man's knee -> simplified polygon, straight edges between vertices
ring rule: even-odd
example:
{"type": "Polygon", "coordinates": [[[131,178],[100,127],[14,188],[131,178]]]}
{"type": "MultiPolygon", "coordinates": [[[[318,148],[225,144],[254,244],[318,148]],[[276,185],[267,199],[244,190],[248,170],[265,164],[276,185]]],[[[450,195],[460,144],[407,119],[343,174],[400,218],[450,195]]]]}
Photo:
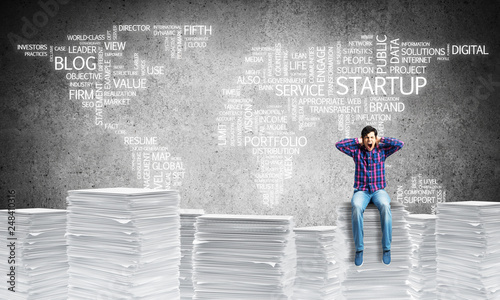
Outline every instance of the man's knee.
{"type": "Polygon", "coordinates": [[[380,210],[390,210],[391,206],[390,207],[390,202],[381,202],[379,205],[380,210]]]}
{"type": "Polygon", "coordinates": [[[381,203],[378,207],[380,214],[381,218],[387,219],[391,219],[392,217],[391,209],[390,207],[390,203],[381,203]]]}
{"type": "Polygon", "coordinates": [[[391,200],[388,194],[383,190],[378,190],[376,194],[373,200],[375,201],[373,201],[381,212],[383,210],[385,211],[390,210],[390,204],[391,200]]]}
{"type": "Polygon", "coordinates": [[[362,215],[363,213],[363,208],[361,204],[360,203],[356,203],[352,202],[352,212],[353,216],[355,216],[362,215]]]}

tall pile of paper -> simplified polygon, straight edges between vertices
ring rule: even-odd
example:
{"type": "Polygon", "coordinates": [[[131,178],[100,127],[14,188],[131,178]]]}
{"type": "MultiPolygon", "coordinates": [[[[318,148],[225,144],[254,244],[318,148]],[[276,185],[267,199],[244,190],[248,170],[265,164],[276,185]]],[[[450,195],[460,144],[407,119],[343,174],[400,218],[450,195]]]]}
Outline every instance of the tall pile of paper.
{"type": "Polygon", "coordinates": [[[296,252],[293,228],[293,218],[289,216],[260,216],[238,215],[204,215],[197,218],[194,246],[194,272],[193,281],[195,292],[194,299],[223,299],[240,300],[251,299],[255,300],[270,299],[276,300],[285,299],[291,299],[295,275],[296,259],[296,252]]]}
{"type": "Polygon", "coordinates": [[[343,253],[341,276],[342,280],[342,291],[345,299],[373,299],[375,294],[377,299],[410,299],[407,282],[409,274],[411,245],[406,218],[408,214],[403,205],[397,202],[391,202],[392,222],[392,239],[391,250],[392,262],[386,266],[382,261],[382,234],[380,224],[380,214],[375,205],[369,204],[364,213],[364,262],[362,266],[358,267],[354,265],[355,249],[352,234],[351,209],[351,202],[339,204],[337,224],[339,234],[338,241],[346,240],[342,243],[346,249],[343,253]]]}
{"type": "Polygon", "coordinates": [[[68,238],[69,280],[69,299],[179,299],[180,229],[179,204],[180,198],[177,192],[164,190],[153,190],[126,188],[71,190],[67,198],[68,222],[67,234],[68,238]]]}
{"type": "Polygon", "coordinates": [[[426,214],[410,214],[407,219],[409,226],[410,237],[412,242],[412,247],[411,260],[412,266],[410,270],[409,281],[409,291],[413,299],[420,299],[424,300],[431,299],[437,299],[436,268],[437,268],[436,255],[436,215],[426,214]]]}
{"type": "Polygon", "coordinates": [[[316,226],[314,227],[295,228],[297,253],[297,267],[293,299],[298,300],[310,300],[314,299],[329,300],[338,299],[340,293],[339,264],[337,261],[335,245],[339,243],[335,238],[335,226],[316,226]]]}
{"type": "Polygon", "coordinates": [[[2,250],[5,255],[0,261],[1,273],[6,280],[2,280],[3,287],[0,291],[0,299],[15,300],[19,299],[48,300],[67,300],[67,278],[68,262],[66,252],[66,211],[59,209],[30,208],[17,209],[9,214],[7,210],[2,210],[1,217],[5,222],[5,226],[0,226],[0,237],[5,243],[2,250]]]}
{"type": "Polygon", "coordinates": [[[180,209],[180,219],[181,225],[180,229],[181,249],[180,276],[180,291],[181,299],[191,300],[194,294],[192,279],[193,269],[192,263],[193,243],[196,230],[195,228],[196,218],[197,217],[204,214],[204,210],[200,209],[180,209]]]}
{"type": "Polygon", "coordinates": [[[447,202],[438,204],[437,235],[437,255],[438,299],[500,299],[500,202],[466,201],[464,202],[447,202]]]}

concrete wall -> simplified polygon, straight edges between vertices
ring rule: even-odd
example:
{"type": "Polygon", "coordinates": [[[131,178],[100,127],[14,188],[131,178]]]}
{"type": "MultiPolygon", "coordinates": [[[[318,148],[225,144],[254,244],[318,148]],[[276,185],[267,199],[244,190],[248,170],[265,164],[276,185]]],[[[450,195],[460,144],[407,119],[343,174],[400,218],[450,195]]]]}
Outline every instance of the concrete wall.
{"type": "Polygon", "coordinates": [[[180,190],[183,208],[203,208],[207,213],[288,214],[295,216],[298,225],[333,225],[338,203],[351,200],[354,166],[352,160],[334,147],[335,142],[346,137],[358,137],[363,126],[373,124],[381,135],[403,139],[405,147],[387,160],[387,188],[393,200],[403,202],[410,212],[431,213],[438,201],[486,200],[498,202],[499,186],[499,34],[499,2],[432,1],[426,5],[408,1],[118,1],[40,1],[20,1],[5,9],[1,29],[0,160],[2,209],[9,204],[9,190],[15,190],[15,207],[65,208],[67,190],[117,186],[173,188],[180,190]],[[367,87],[396,76],[395,93],[389,83],[372,93],[367,87]],[[312,98],[327,98],[327,104],[306,102],[312,98]],[[261,154],[265,147],[275,148],[277,153],[261,154]],[[150,27],[125,28],[119,25],[146,25],[150,27]],[[399,90],[399,80],[403,81],[405,96],[399,90]],[[469,50],[468,54],[457,54],[457,49],[469,50]],[[414,74],[401,74],[393,66],[414,74]],[[349,77],[359,77],[357,87],[349,77]]]}

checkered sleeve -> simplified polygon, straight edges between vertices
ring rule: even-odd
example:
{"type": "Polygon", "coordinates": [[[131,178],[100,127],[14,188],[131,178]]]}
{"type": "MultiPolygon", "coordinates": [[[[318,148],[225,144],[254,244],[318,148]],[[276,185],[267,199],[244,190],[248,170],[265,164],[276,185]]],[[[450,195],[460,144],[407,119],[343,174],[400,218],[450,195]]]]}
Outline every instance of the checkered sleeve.
{"type": "Polygon", "coordinates": [[[397,139],[388,137],[382,137],[380,142],[380,146],[383,150],[386,158],[402,148],[404,144],[403,142],[397,139]]]}
{"type": "Polygon", "coordinates": [[[357,138],[351,138],[347,139],[344,139],[336,143],[336,148],[342,152],[352,157],[354,157],[356,150],[359,149],[359,145],[358,140],[357,138]]]}

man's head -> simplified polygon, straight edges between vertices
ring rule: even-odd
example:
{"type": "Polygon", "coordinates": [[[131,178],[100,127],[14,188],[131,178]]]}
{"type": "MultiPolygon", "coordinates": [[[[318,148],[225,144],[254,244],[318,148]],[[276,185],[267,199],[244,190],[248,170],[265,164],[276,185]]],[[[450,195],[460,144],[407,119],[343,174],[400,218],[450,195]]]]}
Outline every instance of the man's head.
{"type": "Polygon", "coordinates": [[[372,151],[375,148],[377,140],[377,131],[374,127],[370,126],[365,126],[367,127],[364,127],[361,133],[362,139],[362,144],[368,151],[372,151]]]}

